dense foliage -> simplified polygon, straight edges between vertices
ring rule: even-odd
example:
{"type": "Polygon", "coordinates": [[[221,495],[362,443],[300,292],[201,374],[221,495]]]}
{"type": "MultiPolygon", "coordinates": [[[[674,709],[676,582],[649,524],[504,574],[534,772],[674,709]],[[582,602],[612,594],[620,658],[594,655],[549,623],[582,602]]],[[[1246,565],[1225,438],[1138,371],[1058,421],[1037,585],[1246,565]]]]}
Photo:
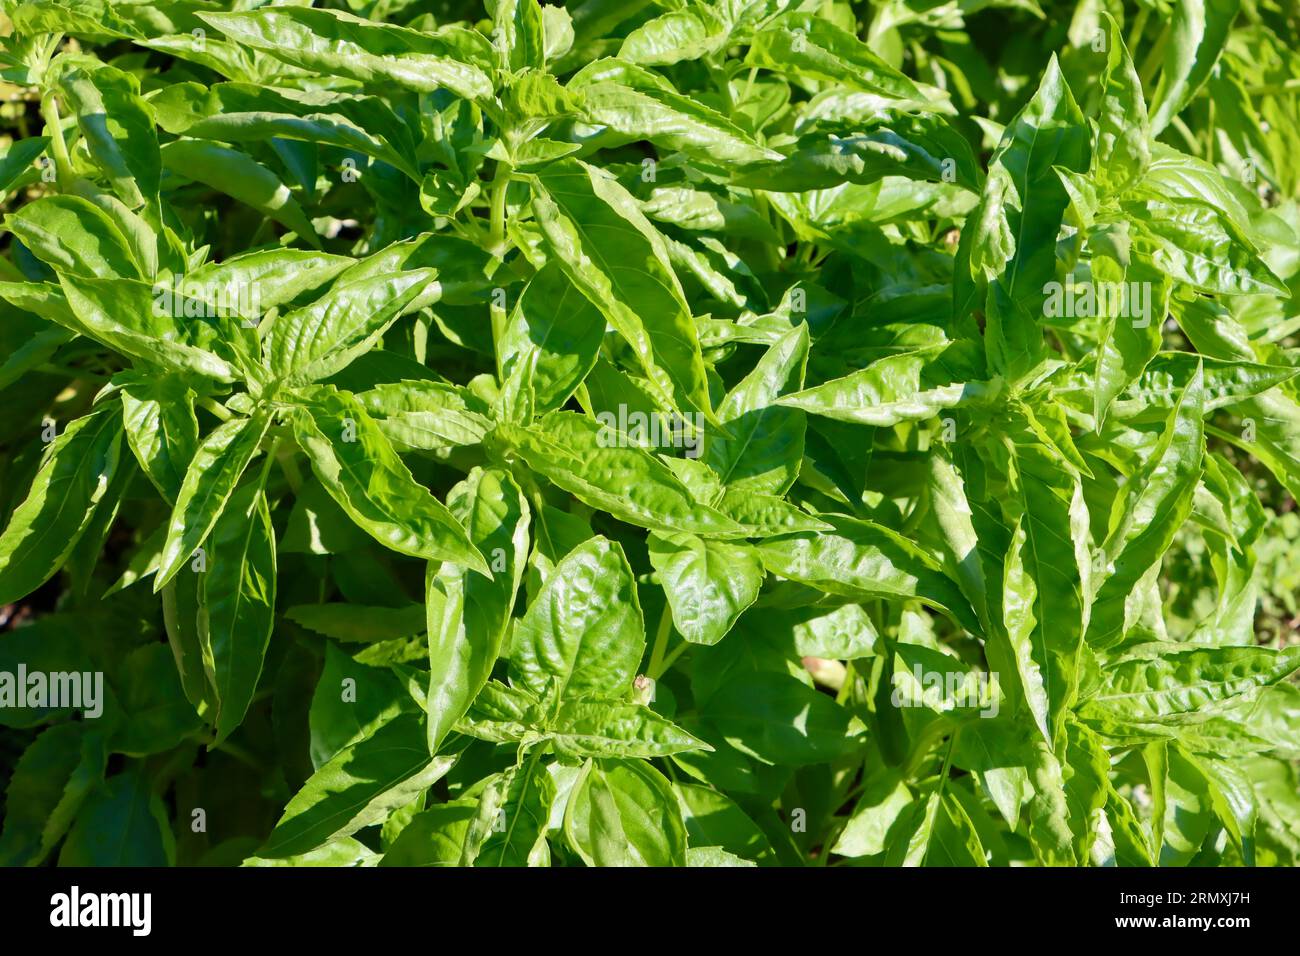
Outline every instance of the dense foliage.
{"type": "Polygon", "coordinates": [[[4,0],[4,255],[0,260],[0,783],[7,786],[0,858],[5,864],[506,865],[1294,865],[1300,861],[1300,646],[1295,643],[1300,477],[1300,313],[1300,20],[1281,0],[881,0],[587,0],[564,8],[531,1],[348,0],[328,7],[252,0],[4,0]],[[59,675],[77,674],[81,699],[54,694],[59,675]]]}

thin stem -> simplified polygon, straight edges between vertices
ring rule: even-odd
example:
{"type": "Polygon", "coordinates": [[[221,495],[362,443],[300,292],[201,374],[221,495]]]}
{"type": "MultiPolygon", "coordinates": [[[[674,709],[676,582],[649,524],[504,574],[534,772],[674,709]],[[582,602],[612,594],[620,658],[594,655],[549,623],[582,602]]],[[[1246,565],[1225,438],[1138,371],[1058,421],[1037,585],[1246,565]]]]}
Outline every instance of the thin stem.
{"type": "Polygon", "coordinates": [[[1208,120],[1206,125],[1207,133],[1206,141],[1205,158],[1208,163],[1214,164],[1215,142],[1215,101],[1213,97],[1207,98],[1208,120]]]}
{"type": "Polygon", "coordinates": [[[1150,15],[1150,8],[1143,7],[1138,12],[1134,20],[1127,42],[1128,49],[1131,55],[1136,52],[1137,45],[1142,36],[1150,15]]]}
{"type": "Polygon", "coordinates": [[[231,412],[223,406],[210,398],[203,398],[198,403],[201,407],[208,411],[218,418],[223,422],[232,420],[233,416],[231,412]]]}
{"type": "Polygon", "coordinates": [[[1281,83],[1269,84],[1247,87],[1246,91],[1249,96],[1273,95],[1285,93],[1294,93],[1300,90],[1300,78],[1292,78],[1281,83]]]}
{"type": "Polygon", "coordinates": [[[259,772],[265,772],[266,768],[257,757],[249,751],[238,745],[226,740],[219,744],[209,745],[208,750],[224,753],[236,759],[259,772]]]}
{"type": "Polygon", "coordinates": [[[655,639],[648,668],[648,673],[652,678],[663,672],[663,661],[672,624],[670,609],[669,605],[665,602],[655,639]]]}
{"type": "Polygon", "coordinates": [[[1194,133],[1179,116],[1173,116],[1170,120],[1170,127],[1179,133],[1186,140],[1190,152],[1194,155],[1199,155],[1201,152],[1201,146],[1194,133]]]}
{"type": "Polygon", "coordinates": [[[661,661],[658,670],[652,668],[648,676],[654,680],[658,680],[660,676],[668,670],[687,649],[692,645],[684,640],[670,653],[661,661]]]}
{"type": "Polygon", "coordinates": [[[507,213],[507,194],[511,179],[512,169],[509,163],[498,161],[492,185],[489,235],[490,251],[494,256],[501,257],[505,251],[505,236],[507,213]]]}
{"type": "Polygon", "coordinates": [[[55,97],[51,94],[42,99],[41,112],[50,139],[59,187],[65,192],[70,188],[75,176],[66,143],[63,136],[60,115],[55,97]]]}
{"type": "Polygon", "coordinates": [[[258,488],[265,488],[268,477],[271,467],[277,459],[277,452],[281,442],[280,437],[274,437],[267,451],[267,455],[258,478],[258,488]]]}
{"type": "Polygon", "coordinates": [[[277,460],[282,472],[291,491],[296,497],[300,492],[303,482],[302,474],[294,457],[294,447],[286,446],[277,453],[277,460]]]}
{"type": "Polygon", "coordinates": [[[1151,80],[1156,70],[1162,64],[1164,51],[1169,35],[1169,28],[1166,26],[1153,46],[1139,71],[1139,80],[1144,89],[1149,88],[1151,80]]]}
{"type": "Polygon", "coordinates": [[[705,58],[704,63],[714,83],[722,97],[726,108],[726,113],[730,114],[735,111],[735,103],[730,86],[730,79],[727,75],[725,70],[721,68],[710,58],[705,58]]]}

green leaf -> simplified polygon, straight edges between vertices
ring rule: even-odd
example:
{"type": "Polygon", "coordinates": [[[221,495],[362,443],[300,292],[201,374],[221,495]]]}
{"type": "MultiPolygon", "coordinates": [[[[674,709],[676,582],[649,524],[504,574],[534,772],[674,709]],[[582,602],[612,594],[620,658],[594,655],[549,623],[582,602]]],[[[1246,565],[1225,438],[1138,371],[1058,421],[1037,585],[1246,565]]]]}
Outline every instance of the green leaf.
{"type": "Polygon", "coordinates": [[[802,384],[809,343],[807,325],[800,324],[772,345],[747,376],[735,386],[719,406],[716,413],[727,433],[708,432],[702,458],[731,490],[779,495],[785,493],[797,477],[802,460],[806,422],[801,410],[780,405],[782,394],[796,389],[802,384]]]}
{"type": "Polygon", "coordinates": [[[160,126],[171,134],[231,143],[274,141],[279,138],[352,150],[391,165],[418,182],[421,177],[411,158],[415,148],[410,131],[382,98],[345,93],[277,89],[238,82],[217,84],[206,88],[196,83],[176,83],[157,92],[150,100],[160,126]]]}
{"type": "Polygon", "coordinates": [[[932,349],[895,355],[880,359],[849,375],[778,399],[778,404],[803,410],[809,413],[858,424],[886,427],[907,421],[925,420],[978,394],[978,386],[945,381],[951,377],[942,363],[935,361],[942,353],[932,349]]]}
{"type": "Polygon", "coordinates": [[[175,853],[174,839],[162,800],[151,788],[149,780],[138,770],[128,770],[111,778],[94,791],[83,805],[59,855],[59,866],[161,867],[174,864],[175,853]]]}
{"type": "Polygon", "coordinates": [[[263,351],[268,369],[275,379],[290,386],[301,386],[329,377],[344,368],[356,357],[372,349],[384,333],[433,282],[437,274],[433,269],[420,269],[337,283],[324,295],[310,305],[279,317],[271,326],[263,342],[263,351]]]}
{"type": "Polygon", "coordinates": [[[270,424],[269,417],[263,413],[251,418],[235,418],[221,424],[199,444],[187,469],[168,523],[167,535],[154,584],[155,594],[169,582],[202,544],[219,519],[243,472],[257,453],[270,424]]]}
{"type": "MultiPolygon", "coordinates": [[[[717,848],[744,861],[746,865],[753,865],[748,861],[771,862],[776,858],[767,836],[742,808],[722,793],[700,785],[677,783],[673,787],[677,795],[692,848],[717,848]]],[[[693,862],[688,850],[688,865],[698,865],[693,862]]]]}
{"type": "Polygon", "coordinates": [[[605,331],[605,317],[567,277],[558,263],[550,262],[531,279],[511,311],[509,322],[499,344],[502,370],[507,377],[516,368],[532,365],[532,384],[535,411],[542,414],[564,405],[595,365],[605,331]]]}
{"type": "Polygon", "coordinates": [[[486,683],[500,653],[528,556],[531,509],[513,479],[506,472],[476,469],[448,495],[448,510],[467,530],[473,546],[490,559],[493,576],[490,580],[455,563],[429,564],[426,579],[430,676],[427,701],[430,752],[434,753],[486,683]]]}
{"type": "MultiPolygon", "coordinates": [[[[132,280],[82,278],[61,274],[60,282],[70,310],[66,315],[69,328],[143,363],[160,366],[165,369],[211,378],[221,382],[231,382],[238,377],[232,363],[234,356],[229,344],[213,341],[226,334],[227,322],[200,320],[181,328],[164,307],[165,303],[148,284],[132,280]],[[226,349],[225,355],[215,353],[210,347],[226,349]]],[[[65,313],[53,312],[52,317],[64,319],[65,313]]]]}
{"type": "Polygon", "coordinates": [[[844,183],[873,184],[889,176],[901,176],[920,181],[953,183],[978,193],[982,178],[967,141],[943,118],[931,115],[917,116],[885,116],[885,123],[865,130],[845,124],[840,132],[820,132],[801,137],[790,156],[746,166],[734,180],[737,185],[780,192],[803,192],[809,189],[827,189],[844,183]]]}
{"type": "Polygon", "coordinates": [[[274,172],[254,160],[245,153],[203,140],[190,139],[171,142],[161,149],[162,162],[169,172],[206,185],[252,207],[264,215],[276,220],[312,245],[319,246],[319,237],[296,200],[274,172]]]}
{"type": "MultiPolygon", "coordinates": [[[[1114,301],[1108,296],[1104,297],[1107,304],[1099,311],[1102,322],[1102,336],[1097,355],[1096,383],[1094,390],[1093,414],[1099,430],[1112,401],[1139,377],[1162,345],[1161,318],[1166,312],[1170,283],[1165,276],[1132,262],[1126,270],[1106,255],[1093,258],[1093,279],[1099,283],[1144,283],[1152,298],[1145,315],[1135,316],[1132,308],[1114,308],[1114,301]]],[[[1126,286],[1109,285],[1099,288],[1142,288],[1131,284],[1126,286]]]]}
{"type": "Polygon", "coordinates": [[[439,500],[415,481],[409,470],[354,396],[327,386],[301,391],[291,416],[296,441],[310,457],[314,473],[333,499],[364,530],[390,550],[426,560],[449,560],[486,575],[489,567],[463,527],[439,500]]]}
{"type": "Polygon", "coordinates": [[[1173,18],[1169,26],[1170,36],[1169,50],[1153,100],[1152,133],[1157,136],[1190,101],[1209,77],[1224,48],[1230,28],[1240,9],[1240,0],[1180,0],[1174,5],[1173,18]]]}
{"type": "Polygon", "coordinates": [[[407,692],[402,680],[394,670],[360,663],[332,644],[326,644],[325,665],[312,693],[309,715],[309,737],[311,765],[318,770],[342,751],[372,735],[377,730],[403,713],[418,713],[418,704],[407,692]]]}
{"type": "Polygon", "coordinates": [[[67,425],[48,447],[25,498],[15,509],[0,539],[0,604],[9,604],[33,592],[60,569],[92,521],[119,465],[122,428],[116,404],[109,403],[67,425]]]}
{"type": "Polygon", "coordinates": [[[675,796],[668,781],[652,767],[640,761],[588,761],[569,798],[564,818],[564,831],[569,844],[588,866],[682,866],[686,864],[687,834],[675,796]]]}
{"type": "Polygon", "coordinates": [[[511,675],[517,683],[539,695],[551,693],[564,697],[587,695],[615,698],[628,692],[645,647],[644,624],[633,575],[621,546],[599,536],[574,549],[555,567],[527,611],[515,626],[511,659],[511,675]]]}
{"type": "Polygon", "coordinates": [[[1102,670],[1097,687],[1081,702],[1079,717],[1104,729],[1133,724],[1177,725],[1193,723],[1233,702],[1253,700],[1263,688],[1285,678],[1300,667],[1300,653],[1294,649],[1279,651],[1261,647],[1159,647],[1160,654],[1137,656],[1120,661],[1102,670]]]}
{"type": "Polygon", "coordinates": [[[199,619],[200,640],[216,704],[216,744],[220,743],[241,723],[257,688],[274,623],[277,570],[274,531],[262,482],[250,482],[236,491],[211,532],[209,569],[203,576],[199,619]]]}
{"type": "Polygon", "coordinates": [[[330,602],[316,605],[299,605],[289,608],[283,615],[288,619],[314,632],[345,642],[378,642],[416,635],[424,631],[426,624],[425,607],[421,604],[411,604],[398,608],[365,606],[347,602],[330,602]]]}
{"type": "Polygon", "coordinates": [[[712,749],[708,745],[643,705],[610,700],[570,699],[562,702],[554,717],[548,723],[547,733],[557,753],[580,759],[588,757],[607,758],[644,758],[661,757],[688,751],[712,749]]]}
{"type": "Polygon", "coordinates": [[[1157,269],[1201,291],[1230,295],[1268,293],[1283,294],[1284,286],[1256,254],[1251,243],[1232,221],[1210,206],[1197,201],[1183,199],[1151,200],[1123,202],[1123,208],[1134,222],[1133,245],[1136,252],[1148,257],[1157,269]]]}
{"type": "Polygon", "coordinates": [[[701,713],[727,743],[738,750],[763,762],[781,766],[800,766],[825,762],[852,752],[862,746],[861,736],[848,711],[826,695],[789,676],[772,672],[758,672],[746,676],[743,681],[728,681],[702,703],[701,713]]]}
{"type": "Polygon", "coordinates": [[[398,450],[418,449],[433,450],[479,443],[492,426],[487,405],[462,387],[431,381],[404,380],[380,385],[354,396],[398,450]]]}
{"type": "Polygon", "coordinates": [[[867,774],[862,793],[831,852],[847,857],[875,856],[887,850],[891,833],[900,820],[905,820],[914,800],[912,793],[895,768],[875,767],[867,774]]]}
{"type": "Polygon", "coordinates": [[[531,469],[585,502],[634,525],[662,532],[684,532],[707,536],[739,537],[745,534],[744,527],[717,510],[697,501],[663,461],[639,447],[615,428],[574,413],[560,411],[549,413],[533,428],[499,425],[495,434],[508,443],[531,469]]]}
{"type": "Polygon", "coordinates": [[[1193,494],[1201,477],[1204,451],[1204,378],[1199,366],[1177,403],[1153,452],[1120,495],[1109,533],[1102,547],[1105,558],[1104,573],[1094,595],[1087,634],[1088,644],[1098,648],[1110,647],[1122,641],[1132,620],[1126,604],[1137,583],[1167,550],[1191,511],[1193,494]]]}
{"type": "Polygon", "coordinates": [[[153,643],[138,648],[124,658],[115,677],[114,687],[122,715],[109,740],[111,751],[138,757],[165,752],[193,737],[201,728],[200,719],[187,699],[172,658],[161,644],[153,643]]]}
{"type": "Polygon", "coordinates": [[[36,256],[56,271],[86,278],[105,277],[146,278],[129,244],[109,215],[90,201],[75,196],[51,195],[28,205],[6,217],[5,224],[36,256]]]}
{"type": "Polygon", "coordinates": [[[546,64],[545,31],[542,6],[535,0],[493,0],[486,5],[494,23],[493,32],[494,38],[506,54],[506,67],[511,70],[519,70],[527,68],[540,69],[546,64]]]}
{"type": "MultiPolygon", "coordinates": [[[[610,81],[588,82],[580,75],[570,85],[581,91],[581,115],[588,124],[604,127],[625,138],[649,140],[669,150],[680,151],[698,162],[724,168],[732,164],[753,164],[777,159],[781,154],[758,144],[725,116],[690,98],[660,87],[652,81],[639,88],[610,81]]],[[[628,66],[624,72],[636,76],[638,68],[628,66]]]]}
{"type": "MultiPolygon", "coordinates": [[[[368,86],[392,85],[419,92],[433,92],[443,87],[464,98],[485,100],[492,95],[492,83],[479,65],[465,60],[466,31],[428,33],[369,21],[341,11],[278,6],[250,12],[200,14],[201,18],[234,41],[305,70],[354,79],[368,86]]],[[[487,39],[480,36],[471,46],[476,57],[486,56],[490,50],[487,39]]]]}
{"type": "Polygon", "coordinates": [[[646,219],[631,195],[609,175],[577,160],[563,160],[538,173],[533,205],[546,247],[576,288],[587,297],[631,346],[647,377],[670,405],[689,412],[707,412],[711,408],[695,323],[679,282],[668,261],[668,254],[663,237],[646,219]]]}
{"type": "Polygon", "coordinates": [[[912,108],[934,109],[935,105],[931,96],[873,52],[867,45],[825,17],[809,14],[789,12],[770,20],[755,32],[746,61],[750,65],[775,70],[795,76],[810,76],[843,84],[854,89],[904,101],[912,108]]]}
{"type": "Polygon", "coordinates": [[[166,500],[174,504],[180,491],[187,468],[199,445],[199,426],[194,410],[195,395],[180,376],[169,376],[129,381],[122,386],[123,422],[127,441],[142,469],[166,500]]]}
{"type": "Polygon", "coordinates": [[[6,866],[33,866],[41,864],[68,830],[86,798],[102,781],[107,758],[103,735],[84,722],[60,724],[47,729],[28,746],[16,763],[6,792],[4,825],[0,835],[0,863],[6,866]]]}
{"type": "Polygon", "coordinates": [[[675,10],[670,10],[641,24],[624,38],[618,53],[619,58],[636,64],[663,66],[689,60],[697,60],[720,51],[730,39],[730,32],[716,13],[709,7],[702,4],[695,4],[675,10]]]}
{"type": "Polygon", "coordinates": [[[478,866],[529,866],[549,862],[546,841],[548,825],[556,790],[553,778],[538,760],[532,758],[523,767],[512,767],[493,779],[483,791],[476,816],[468,829],[462,861],[478,866]],[[468,851],[481,837],[481,843],[471,855],[468,851]]]}
{"type": "Polygon", "coordinates": [[[459,865],[463,854],[466,837],[471,823],[477,816],[479,801],[471,797],[438,804],[416,815],[385,853],[379,865],[409,867],[459,865]]]}
{"type": "Polygon", "coordinates": [[[1097,148],[1093,156],[1093,170],[1103,193],[1119,193],[1145,173],[1150,163],[1150,146],[1151,130],[1140,80],[1121,35],[1118,23],[1108,12],[1105,16],[1107,60],[1101,83],[1102,93],[1098,118],[1097,148]]]}
{"type": "Polygon", "coordinates": [[[69,106],[76,114],[77,122],[92,157],[108,177],[116,194],[131,208],[157,202],[161,175],[161,161],[153,115],[146,102],[139,97],[137,81],[130,75],[111,67],[102,67],[90,73],[77,68],[64,76],[62,84],[69,106]]]}
{"type": "Polygon", "coordinates": [[[938,563],[904,537],[876,523],[835,515],[823,515],[831,530],[824,532],[803,532],[772,537],[755,546],[767,571],[830,593],[860,600],[879,598],[899,600],[917,599],[946,611],[971,631],[980,631],[975,615],[955,583],[940,571],[938,563]]]}
{"type": "Polygon", "coordinates": [[[1027,314],[1039,314],[1045,286],[1054,276],[1056,239],[1069,198],[1055,170],[1059,167],[1081,173],[1088,168],[1090,156],[1088,129],[1057,62],[1053,56],[1033,98],[1009,124],[990,162],[990,173],[980,205],[970,216],[978,224],[970,257],[972,267],[987,262],[986,269],[996,275],[1011,301],[1024,308],[1027,314]]]}
{"type": "Polygon", "coordinates": [[[717,541],[709,541],[687,534],[664,535],[652,533],[648,540],[651,562],[657,573],[672,612],[674,625],[683,638],[693,643],[714,645],[730,630],[741,613],[756,600],[764,578],[763,566],[750,548],[717,541]]]}
{"type": "Polygon", "coordinates": [[[370,735],[345,748],[318,769],[290,801],[259,855],[268,858],[292,857],[348,836],[366,826],[377,823],[446,774],[457,757],[430,757],[424,723],[414,715],[401,714],[379,727],[370,735]]]}
{"type": "Polygon", "coordinates": [[[1021,688],[1048,747],[1059,744],[1067,712],[1075,698],[1079,680],[1078,659],[1088,621],[1087,575],[1090,565],[1087,547],[1088,513],[1080,480],[1057,450],[1032,433],[1032,420],[1024,419],[1031,428],[1014,430],[1005,440],[1008,485],[1002,511],[1012,527],[1002,584],[1002,620],[1021,688]]]}

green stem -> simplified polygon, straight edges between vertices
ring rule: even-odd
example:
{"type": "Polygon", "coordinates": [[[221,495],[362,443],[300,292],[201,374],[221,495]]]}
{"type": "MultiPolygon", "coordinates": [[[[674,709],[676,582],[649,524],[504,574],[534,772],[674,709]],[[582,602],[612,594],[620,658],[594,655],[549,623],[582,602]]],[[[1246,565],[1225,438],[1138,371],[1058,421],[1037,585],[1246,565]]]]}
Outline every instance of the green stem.
{"type": "MultiPolygon", "coordinates": [[[[780,238],[784,247],[784,229],[783,224],[779,217],[775,216],[765,195],[759,190],[752,190],[752,195],[759,212],[769,223],[780,238]]],[[[768,262],[769,269],[773,272],[781,270],[783,251],[779,251],[771,243],[765,242],[761,245],[768,262]]]]}
{"type": "Polygon", "coordinates": [[[495,256],[500,257],[505,254],[505,235],[507,212],[507,194],[511,179],[512,167],[504,161],[498,161],[492,185],[489,235],[490,247],[489,251],[495,256]]]}
{"type": "Polygon", "coordinates": [[[41,113],[50,139],[59,187],[63,191],[68,191],[76,178],[62,130],[60,115],[55,97],[48,93],[41,103],[41,113]]]}
{"type": "Polygon", "coordinates": [[[1214,164],[1215,142],[1215,101],[1213,97],[1209,97],[1207,100],[1208,115],[1206,127],[1207,133],[1206,142],[1205,159],[1209,164],[1214,164]]]}
{"type": "Polygon", "coordinates": [[[672,626],[671,614],[669,605],[665,602],[655,639],[648,668],[648,675],[653,678],[663,672],[663,661],[672,626]]]}
{"type": "Polygon", "coordinates": [[[261,773],[266,771],[265,766],[249,751],[238,745],[226,740],[219,744],[209,746],[207,750],[225,753],[261,773]]]}
{"type": "Polygon", "coordinates": [[[1139,79],[1143,89],[1149,89],[1151,80],[1156,70],[1163,61],[1164,49],[1167,43],[1170,29],[1166,26],[1162,32],[1143,63],[1139,71],[1139,79]]]}
{"type": "Polygon", "coordinates": [[[1128,49],[1131,55],[1136,52],[1137,46],[1142,36],[1150,15],[1150,8],[1143,7],[1139,10],[1137,15],[1134,20],[1127,42],[1128,49]]]}
{"type": "Polygon", "coordinates": [[[730,86],[730,79],[727,75],[725,70],[716,65],[711,58],[706,58],[704,62],[710,76],[722,97],[726,108],[725,113],[730,114],[735,112],[735,103],[730,86]]]}
{"type": "Polygon", "coordinates": [[[684,640],[671,652],[667,654],[660,663],[658,669],[652,668],[648,676],[654,680],[658,680],[676,661],[691,645],[684,640]]]}
{"type": "Polygon", "coordinates": [[[941,738],[947,728],[943,721],[936,720],[927,726],[919,735],[904,765],[903,775],[904,779],[910,779],[916,775],[937,739],[941,738]]]}
{"type": "Polygon", "coordinates": [[[1179,116],[1173,116],[1170,120],[1170,127],[1182,135],[1188,145],[1189,152],[1195,155],[1199,156],[1201,152],[1201,146],[1194,133],[1179,116]]]}
{"type": "Polygon", "coordinates": [[[212,399],[210,398],[203,398],[198,402],[199,406],[205,409],[224,422],[229,421],[234,417],[230,411],[212,399]]]}
{"type": "Polygon", "coordinates": [[[1249,96],[1275,95],[1286,93],[1294,93],[1300,90],[1300,78],[1292,78],[1281,83],[1269,84],[1247,87],[1246,91],[1249,96]]]}

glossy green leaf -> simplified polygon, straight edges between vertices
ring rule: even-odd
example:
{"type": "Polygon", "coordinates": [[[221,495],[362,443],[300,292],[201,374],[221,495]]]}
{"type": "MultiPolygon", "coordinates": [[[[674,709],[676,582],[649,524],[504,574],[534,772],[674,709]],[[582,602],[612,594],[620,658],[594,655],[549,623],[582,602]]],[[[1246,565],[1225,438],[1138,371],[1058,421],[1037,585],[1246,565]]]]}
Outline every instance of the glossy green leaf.
{"type": "Polygon", "coordinates": [[[66,561],[80,537],[90,525],[118,467],[121,451],[122,423],[116,408],[110,403],[67,425],[49,446],[23,501],[15,508],[0,538],[0,603],[8,604],[29,594],[55,574],[66,561]]]}
{"type": "Polygon", "coordinates": [[[216,726],[218,743],[239,725],[255,693],[274,624],[277,569],[274,532],[266,497],[260,482],[249,482],[236,491],[213,528],[209,543],[209,570],[203,574],[199,621],[200,639],[217,705],[216,726]]]}
{"type": "Polygon", "coordinates": [[[644,371],[661,394],[683,411],[709,411],[710,405],[695,324],[678,280],[669,263],[664,239],[644,217],[632,196],[608,175],[586,164],[565,160],[540,173],[533,204],[546,246],[575,287],[585,295],[632,347],[644,371]]]}
{"type": "Polygon", "coordinates": [[[426,583],[431,595],[427,608],[430,676],[427,702],[430,751],[436,753],[446,734],[464,714],[489,677],[503,643],[528,554],[530,507],[514,481],[505,472],[475,470],[448,495],[448,509],[465,528],[474,547],[491,561],[492,579],[453,563],[429,564],[426,583]]]}
{"type": "Polygon", "coordinates": [[[252,418],[234,418],[217,427],[199,444],[185,473],[168,526],[167,535],[154,584],[154,592],[160,591],[174,577],[202,544],[219,519],[241,476],[256,454],[270,424],[268,417],[262,414],[252,418]]]}
{"type": "Polygon", "coordinates": [[[401,715],[380,726],[369,736],[342,750],[321,767],[289,802],[284,813],[258,855],[270,858],[294,856],[350,835],[361,828],[380,821],[419,792],[425,790],[449,770],[457,758],[429,756],[426,731],[421,721],[413,715],[401,715]]]}
{"type": "MultiPolygon", "coordinates": [[[[201,18],[235,42],[266,53],[302,69],[349,77],[368,85],[394,84],[406,89],[430,93],[442,87],[469,99],[489,97],[492,91],[488,77],[476,63],[464,61],[463,36],[447,37],[373,22],[339,11],[298,7],[278,7],[243,13],[204,13],[201,18]]],[[[484,56],[489,48],[486,38],[472,44],[474,54],[484,56]]]]}
{"type": "Polygon", "coordinates": [[[764,578],[764,567],[751,549],[723,542],[706,540],[687,534],[666,535],[652,534],[648,540],[651,561],[657,573],[672,611],[674,624],[682,637],[693,643],[715,645],[730,629],[740,615],[757,597],[764,578]]]}
{"type": "Polygon", "coordinates": [[[272,171],[244,153],[206,141],[186,139],[169,143],[161,150],[162,162],[170,172],[204,184],[244,203],[282,224],[313,245],[319,245],[319,240],[312,225],[289,190],[272,171]]]}
{"type": "Polygon", "coordinates": [[[615,698],[628,691],[645,647],[644,624],[633,575],[621,546],[599,536],[575,549],[557,564],[525,614],[515,625],[510,670],[516,682],[539,695],[553,693],[565,696],[591,695],[615,698]]]}
{"type": "Polygon", "coordinates": [[[334,500],[364,530],[385,546],[402,554],[429,560],[450,560],[487,575],[488,565],[461,525],[443,504],[417,482],[380,430],[352,395],[328,387],[303,392],[303,401],[291,413],[295,437],[311,459],[313,471],[334,500]]]}
{"type": "Polygon", "coordinates": [[[639,447],[613,424],[604,424],[570,412],[553,412],[543,418],[539,427],[499,426],[495,434],[507,441],[532,470],[594,507],[599,507],[634,525],[664,532],[684,532],[707,536],[742,537],[745,528],[714,508],[699,503],[662,460],[639,447]]]}
{"type": "Polygon", "coordinates": [[[623,761],[588,761],[569,798],[564,819],[564,831],[570,845],[588,866],[682,866],[686,864],[687,834],[675,796],[667,780],[646,763],[623,761]]]}

